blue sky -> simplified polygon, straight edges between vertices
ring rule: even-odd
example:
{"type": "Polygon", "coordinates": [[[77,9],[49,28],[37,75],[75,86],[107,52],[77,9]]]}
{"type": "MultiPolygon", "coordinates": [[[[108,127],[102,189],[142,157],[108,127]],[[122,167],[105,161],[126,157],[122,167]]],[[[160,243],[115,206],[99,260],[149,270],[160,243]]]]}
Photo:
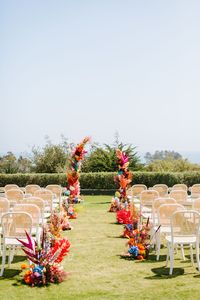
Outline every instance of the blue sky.
{"type": "Polygon", "coordinates": [[[55,142],[60,141],[60,135],[64,134],[70,141],[77,142],[85,136],[90,135],[95,142],[108,143],[113,141],[115,132],[118,131],[122,142],[135,144],[139,152],[167,149],[182,152],[200,152],[200,140],[198,136],[200,109],[200,1],[196,0],[136,1],[132,0],[70,1],[65,0],[51,1],[0,0],[0,102],[1,106],[0,131],[0,154],[7,151],[20,152],[29,151],[33,145],[43,145],[46,134],[55,142]]]}

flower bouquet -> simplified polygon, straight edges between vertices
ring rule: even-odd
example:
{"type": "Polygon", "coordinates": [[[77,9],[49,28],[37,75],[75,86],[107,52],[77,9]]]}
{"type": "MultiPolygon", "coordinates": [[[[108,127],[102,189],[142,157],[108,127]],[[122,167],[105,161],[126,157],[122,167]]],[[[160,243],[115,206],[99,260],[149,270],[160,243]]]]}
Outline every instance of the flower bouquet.
{"type": "Polygon", "coordinates": [[[134,229],[134,228],[130,226],[129,230],[131,233],[128,237],[129,239],[127,243],[126,242],[126,246],[128,246],[128,250],[120,256],[124,257],[128,257],[133,258],[139,260],[143,260],[148,258],[151,241],[150,238],[150,231],[151,227],[149,223],[149,218],[146,223],[139,228],[141,229],[134,229]]]}

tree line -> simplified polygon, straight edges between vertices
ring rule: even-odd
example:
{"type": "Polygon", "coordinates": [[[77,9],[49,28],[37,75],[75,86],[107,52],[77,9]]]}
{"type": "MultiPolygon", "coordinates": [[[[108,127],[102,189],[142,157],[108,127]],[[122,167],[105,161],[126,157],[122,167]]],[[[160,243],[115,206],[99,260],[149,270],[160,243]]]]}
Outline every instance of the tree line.
{"type": "MultiPolygon", "coordinates": [[[[147,152],[144,157],[146,163],[142,163],[134,145],[130,144],[125,144],[120,142],[117,137],[112,144],[105,144],[101,145],[95,142],[91,145],[89,150],[82,165],[82,172],[110,172],[117,171],[117,160],[115,150],[118,148],[128,154],[130,163],[128,168],[133,171],[155,171],[159,172],[166,171],[171,172],[194,171],[200,171],[200,165],[191,163],[177,152],[164,150],[158,150],[153,153],[147,152]]],[[[0,157],[0,173],[7,173],[11,174],[16,173],[61,173],[67,170],[71,155],[72,150],[75,146],[67,141],[64,137],[61,142],[57,144],[52,143],[50,140],[47,140],[43,148],[34,147],[29,155],[16,157],[14,153],[10,152],[0,157]]]]}

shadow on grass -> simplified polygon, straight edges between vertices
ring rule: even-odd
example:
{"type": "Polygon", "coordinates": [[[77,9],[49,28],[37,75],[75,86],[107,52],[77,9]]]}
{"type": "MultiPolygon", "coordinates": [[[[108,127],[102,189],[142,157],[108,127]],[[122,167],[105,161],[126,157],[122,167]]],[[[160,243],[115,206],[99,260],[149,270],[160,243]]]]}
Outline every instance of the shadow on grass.
{"type": "Polygon", "coordinates": [[[9,279],[13,278],[21,273],[21,270],[11,269],[5,269],[3,275],[0,279],[1,280],[5,279],[9,279]]]}
{"type": "Polygon", "coordinates": [[[124,226],[124,224],[119,223],[115,221],[116,222],[111,222],[108,224],[112,224],[124,226]]]}
{"type": "Polygon", "coordinates": [[[121,255],[115,255],[121,259],[131,261],[137,261],[131,256],[124,256],[123,254],[121,255]]]}
{"type": "Polygon", "coordinates": [[[150,253],[147,260],[143,261],[147,263],[152,263],[159,262],[157,263],[164,261],[166,261],[166,255],[160,255],[159,257],[159,261],[156,260],[156,254],[150,253]]]}
{"type": "Polygon", "coordinates": [[[109,200],[108,202],[96,202],[93,204],[110,204],[109,200]]]}
{"type": "MultiPolygon", "coordinates": [[[[200,277],[200,272],[198,275],[194,275],[193,277],[199,279],[200,277]]],[[[196,268],[196,269],[199,273],[198,268],[196,268]]]]}
{"type": "Polygon", "coordinates": [[[128,239],[127,239],[122,236],[117,235],[117,236],[106,235],[107,238],[113,239],[118,238],[119,239],[123,239],[128,241],[128,239]]]}
{"type": "Polygon", "coordinates": [[[170,279],[180,276],[184,275],[184,269],[182,268],[174,268],[173,270],[173,274],[171,275],[169,275],[169,267],[168,267],[162,266],[164,267],[152,268],[151,270],[155,275],[147,277],[144,278],[147,279],[151,279],[149,280],[158,279],[170,279]]]}
{"type": "MultiPolygon", "coordinates": [[[[18,263],[23,261],[26,260],[26,256],[22,255],[18,255],[14,256],[14,258],[12,264],[14,263],[18,263]]],[[[6,263],[8,260],[8,256],[6,256],[6,263]]],[[[2,262],[2,258],[0,258],[0,265],[2,262]]]]}

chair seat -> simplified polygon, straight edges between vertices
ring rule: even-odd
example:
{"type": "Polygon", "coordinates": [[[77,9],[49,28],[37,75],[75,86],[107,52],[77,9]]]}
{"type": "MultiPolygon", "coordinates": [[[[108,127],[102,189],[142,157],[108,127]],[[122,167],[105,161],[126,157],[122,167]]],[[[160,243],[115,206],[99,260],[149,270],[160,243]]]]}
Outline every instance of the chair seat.
{"type": "MultiPolygon", "coordinates": [[[[188,244],[186,245],[196,243],[196,236],[182,236],[184,237],[180,236],[176,236],[178,237],[174,237],[174,244],[188,244]]],[[[171,244],[172,240],[171,236],[167,236],[165,237],[167,241],[168,242],[170,242],[171,244]]]]}
{"type": "MultiPolygon", "coordinates": [[[[5,244],[8,245],[22,246],[22,244],[15,238],[5,238],[5,244]]],[[[25,238],[18,238],[21,240],[25,242],[27,242],[27,239],[25,238]]]]}

